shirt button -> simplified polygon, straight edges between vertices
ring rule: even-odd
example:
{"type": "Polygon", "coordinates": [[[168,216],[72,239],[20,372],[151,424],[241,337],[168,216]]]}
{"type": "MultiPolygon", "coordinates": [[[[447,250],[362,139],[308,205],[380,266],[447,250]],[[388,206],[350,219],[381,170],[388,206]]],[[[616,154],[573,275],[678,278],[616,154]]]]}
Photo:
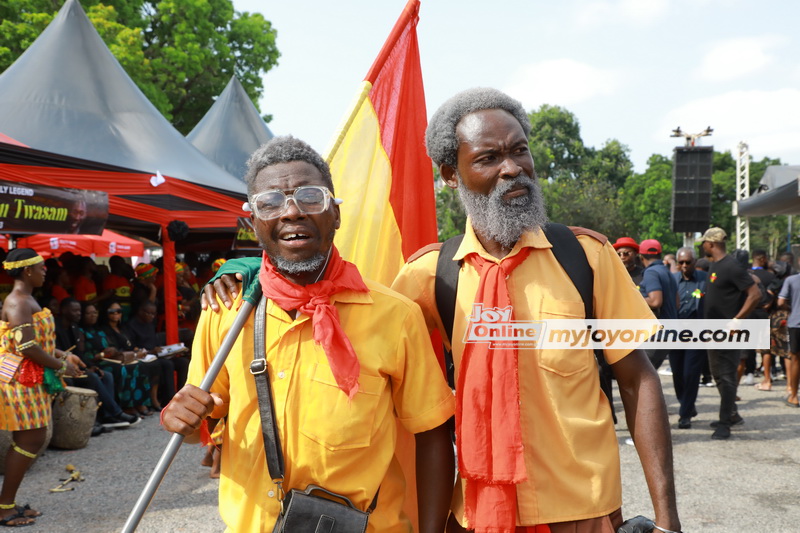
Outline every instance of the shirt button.
{"type": "Polygon", "coordinates": [[[274,497],[275,494],[274,491],[270,490],[269,492],[268,490],[268,495],[270,498],[274,497]]]}
{"type": "Polygon", "coordinates": [[[285,373],[284,371],[280,371],[279,373],[278,371],[278,377],[279,379],[283,379],[285,377],[285,373]]]}

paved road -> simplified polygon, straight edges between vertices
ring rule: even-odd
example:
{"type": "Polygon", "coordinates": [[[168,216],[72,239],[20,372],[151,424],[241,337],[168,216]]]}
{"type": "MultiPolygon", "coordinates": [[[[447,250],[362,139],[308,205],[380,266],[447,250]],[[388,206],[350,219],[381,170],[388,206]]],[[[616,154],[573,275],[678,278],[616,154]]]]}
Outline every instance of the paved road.
{"type": "MultiPolygon", "coordinates": [[[[714,420],[718,405],[718,396],[715,388],[701,388],[698,406],[699,413],[691,430],[673,430],[678,497],[684,532],[795,532],[800,522],[800,480],[800,410],[783,406],[780,392],[763,392],[742,385],[740,408],[745,424],[735,428],[730,441],[711,441],[709,423],[714,420]]],[[[169,438],[153,416],[135,427],[93,438],[85,449],[74,451],[48,450],[31,469],[18,496],[19,502],[28,502],[46,513],[35,526],[24,529],[25,533],[104,533],[119,532],[169,438]],[[86,479],[71,492],[54,494],[47,490],[57,485],[67,463],[72,463],[84,473],[86,479]]],[[[198,465],[203,453],[199,446],[183,446],[137,531],[144,532],[218,532],[224,529],[216,508],[218,482],[208,478],[208,469],[198,465]]],[[[622,460],[624,511],[626,517],[641,514],[652,516],[652,509],[634,446],[624,444],[628,434],[623,421],[617,429],[622,460]]],[[[677,422],[677,407],[669,377],[662,377],[674,428],[677,422]]]]}

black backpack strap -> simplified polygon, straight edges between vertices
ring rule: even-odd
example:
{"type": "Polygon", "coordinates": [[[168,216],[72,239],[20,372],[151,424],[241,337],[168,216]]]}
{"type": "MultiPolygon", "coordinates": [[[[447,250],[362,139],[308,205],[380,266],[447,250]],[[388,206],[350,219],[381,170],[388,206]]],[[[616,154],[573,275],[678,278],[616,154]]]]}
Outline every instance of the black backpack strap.
{"type": "MultiPolygon", "coordinates": [[[[586,319],[594,319],[593,298],[594,274],[589,264],[584,251],[573,231],[567,226],[551,222],[546,225],[544,229],[545,236],[552,245],[552,252],[577,289],[584,303],[586,319]]],[[[613,401],[613,390],[612,385],[613,373],[601,349],[594,350],[599,372],[600,386],[607,397],[611,406],[614,423],[617,422],[613,401]]]]}
{"type": "MultiPolygon", "coordinates": [[[[463,261],[452,261],[463,239],[463,234],[449,239],[442,244],[437,262],[435,284],[435,296],[437,308],[448,340],[452,347],[452,337],[455,307],[458,288],[458,279],[461,266],[463,261]]],[[[448,382],[451,388],[455,388],[454,377],[454,364],[451,350],[445,350],[444,359],[448,382]]]]}
{"type": "Polygon", "coordinates": [[[552,245],[552,252],[559,263],[565,271],[578,291],[584,303],[586,320],[594,318],[593,309],[593,290],[594,274],[589,264],[584,251],[582,247],[571,229],[565,225],[550,222],[544,228],[544,235],[552,245]]]}

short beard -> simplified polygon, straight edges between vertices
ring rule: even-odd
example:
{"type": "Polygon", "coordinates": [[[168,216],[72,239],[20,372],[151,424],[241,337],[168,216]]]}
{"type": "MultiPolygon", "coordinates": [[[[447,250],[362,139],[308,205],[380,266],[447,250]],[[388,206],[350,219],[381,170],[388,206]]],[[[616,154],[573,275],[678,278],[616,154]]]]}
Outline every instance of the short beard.
{"type": "Polygon", "coordinates": [[[325,263],[326,255],[319,252],[310,258],[299,261],[292,261],[284,258],[276,254],[270,253],[270,248],[262,239],[257,237],[262,248],[266,254],[273,266],[282,274],[295,275],[316,271],[325,263]]]}
{"type": "Polygon", "coordinates": [[[295,275],[307,273],[316,271],[323,266],[326,256],[320,253],[319,253],[310,258],[300,261],[291,261],[278,256],[269,258],[277,270],[284,274],[295,275]]]}
{"type": "Polygon", "coordinates": [[[512,180],[500,180],[492,191],[487,195],[474,192],[466,187],[458,174],[457,175],[460,185],[457,190],[475,232],[481,236],[497,242],[506,248],[512,248],[524,232],[538,229],[544,226],[548,221],[543,195],[539,183],[526,174],[522,173],[512,180]],[[528,195],[513,198],[507,202],[501,197],[514,187],[521,184],[527,188],[528,195]]]}

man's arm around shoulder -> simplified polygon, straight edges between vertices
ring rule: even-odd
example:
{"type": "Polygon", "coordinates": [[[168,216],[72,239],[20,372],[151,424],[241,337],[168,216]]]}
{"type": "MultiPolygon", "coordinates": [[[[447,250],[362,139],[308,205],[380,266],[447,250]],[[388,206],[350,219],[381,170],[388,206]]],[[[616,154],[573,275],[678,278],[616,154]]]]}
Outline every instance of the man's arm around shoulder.
{"type": "Polygon", "coordinates": [[[672,531],[680,531],[680,522],[677,510],[674,482],[672,444],[666,407],[658,375],[642,350],[635,350],[611,366],[617,380],[625,411],[627,423],[641,461],[654,509],[656,525],[672,531]]]}

